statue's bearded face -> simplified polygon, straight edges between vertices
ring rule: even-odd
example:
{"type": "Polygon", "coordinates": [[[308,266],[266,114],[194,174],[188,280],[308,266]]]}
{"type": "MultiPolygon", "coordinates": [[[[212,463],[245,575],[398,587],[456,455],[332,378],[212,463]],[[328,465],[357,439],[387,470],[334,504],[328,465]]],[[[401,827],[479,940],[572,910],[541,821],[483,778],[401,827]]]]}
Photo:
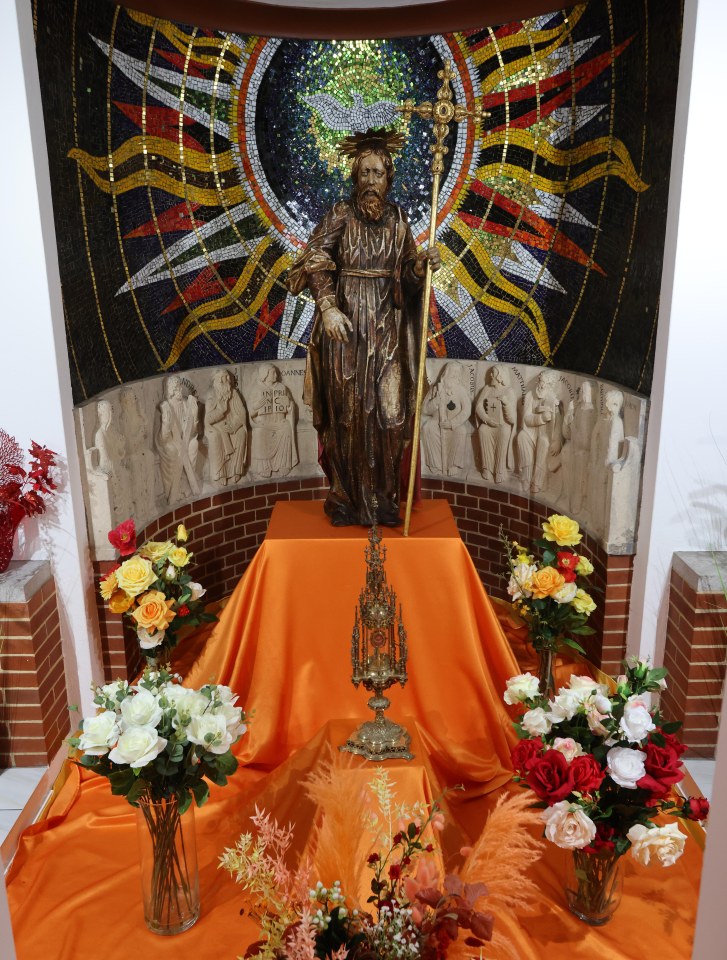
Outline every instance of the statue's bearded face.
{"type": "Polygon", "coordinates": [[[355,171],[355,181],[354,200],[360,214],[367,220],[378,221],[383,214],[385,206],[385,199],[390,183],[390,176],[383,159],[378,153],[371,152],[361,155],[357,160],[357,167],[355,171]]]}

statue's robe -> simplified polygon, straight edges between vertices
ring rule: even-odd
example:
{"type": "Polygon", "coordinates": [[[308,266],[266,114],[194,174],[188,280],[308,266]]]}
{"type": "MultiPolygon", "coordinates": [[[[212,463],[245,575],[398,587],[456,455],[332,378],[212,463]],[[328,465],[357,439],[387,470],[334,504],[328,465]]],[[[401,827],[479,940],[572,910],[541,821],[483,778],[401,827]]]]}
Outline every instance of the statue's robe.
{"type": "Polygon", "coordinates": [[[340,201],[326,215],[311,236],[305,251],[290,270],[288,288],[296,294],[309,287],[317,304],[309,346],[304,397],[311,407],[322,450],[321,463],[331,485],[324,509],[334,523],[373,523],[372,498],[378,499],[377,519],[383,523],[395,523],[399,517],[400,471],[405,442],[410,436],[415,400],[418,353],[418,311],[422,281],[415,276],[416,248],[406,214],[397,206],[388,203],[380,220],[372,223],[360,217],[350,201],[340,201]],[[325,333],[320,310],[330,305],[338,306],[354,326],[347,343],[336,341],[325,333]]]}

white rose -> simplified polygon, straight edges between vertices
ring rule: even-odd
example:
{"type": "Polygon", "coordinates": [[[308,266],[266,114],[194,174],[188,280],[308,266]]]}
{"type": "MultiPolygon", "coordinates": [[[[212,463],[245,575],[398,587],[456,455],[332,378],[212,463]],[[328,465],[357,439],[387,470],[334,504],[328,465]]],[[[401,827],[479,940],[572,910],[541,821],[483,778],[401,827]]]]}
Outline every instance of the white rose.
{"type": "Polygon", "coordinates": [[[203,747],[206,751],[217,754],[226,753],[233,741],[231,734],[227,727],[225,716],[221,714],[214,714],[206,713],[192,718],[186,731],[189,741],[203,747]]]}
{"type": "Polygon", "coordinates": [[[532,565],[525,563],[518,563],[514,565],[507,590],[513,600],[517,600],[524,596],[526,598],[531,596],[531,592],[528,587],[531,577],[538,570],[537,565],[532,565]]]}
{"type": "Polygon", "coordinates": [[[538,707],[530,710],[525,713],[521,721],[522,726],[532,737],[549,733],[551,726],[550,715],[542,708],[538,707]]]}
{"type": "Polygon", "coordinates": [[[627,836],[632,844],[631,851],[634,858],[643,865],[648,865],[652,854],[656,856],[663,866],[671,866],[682,854],[687,836],[680,831],[677,823],[670,823],[663,826],[656,826],[649,828],[641,824],[636,824],[629,829],[627,836]]]}
{"type": "Polygon", "coordinates": [[[649,711],[651,706],[651,696],[647,693],[631,695],[625,703],[623,716],[618,726],[628,740],[632,742],[641,742],[655,726],[649,711]]]}
{"type": "Polygon", "coordinates": [[[179,697],[176,701],[177,714],[173,717],[172,722],[175,729],[182,727],[187,727],[195,717],[199,717],[210,711],[210,700],[199,692],[194,690],[186,690],[184,697],[179,697]]]}
{"type": "Polygon", "coordinates": [[[170,563],[164,572],[164,578],[169,582],[174,581],[177,575],[177,570],[174,564],[170,563]]]}
{"type": "Polygon", "coordinates": [[[115,747],[109,754],[109,761],[120,764],[128,764],[135,768],[140,768],[150,763],[165,749],[168,741],[158,736],[158,732],[154,726],[130,726],[121,735],[115,747]]]}
{"type": "Polygon", "coordinates": [[[561,688],[558,694],[555,698],[549,705],[553,723],[558,723],[569,720],[577,713],[582,701],[579,691],[575,691],[568,688],[561,688]]]}
{"type": "Polygon", "coordinates": [[[195,582],[191,582],[187,584],[187,586],[191,593],[191,600],[194,601],[199,600],[207,592],[205,588],[203,588],[201,584],[195,582]]]}
{"type": "Polygon", "coordinates": [[[614,747],[607,752],[607,773],[615,783],[625,788],[636,789],[637,781],[645,775],[645,768],[644,764],[646,757],[645,752],[624,747],[614,747]]]}
{"type": "Polygon", "coordinates": [[[100,694],[105,698],[117,702],[117,694],[120,692],[127,693],[129,689],[128,681],[119,679],[108,684],[103,685],[97,688],[97,695],[100,694]]]}
{"type": "Polygon", "coordinates": [[[506,685],[507,688],[504,695],[504,701],[506,704],[513,705],[524,701],[528,699],[532,699],[538,695],[539,689],[539,683],[538,678],[532,675],[528,673],[517,675],[507,680],[506,685]]]}
{"type": "Polygon", "coordinates": [[[161,644],[164,640],[166,631],[157,629],[153,635],[149,634],[148,629],[141,627],[137,627],[137,633],[140,649],[152,649],[161,644]]]}
{"type": "Polygon", "coordinates": [[[551,595],[552,599],[559,604],[563,604],[570,603],[574,598],[578,589],[576,582],[565,582],[562,587],[551,595]]]}
{"type": "Polygon", "coordinates": [[[220,715],[224,717],[227,728],[234,740],[243,735],[246,731],[247,727],[242,721],[242,707],[236,707],[230,703],[223,703],[218,705],[214,712],[216,715],[220,715]]]}
{"type": "Polygon", "coordinates": [[[582,702],[592,694],[596,693],[604,695],[608,692],[606,686],[598,683],[590,677],[578,675],[571,675],[569,684],[569,688],[572,693],[578,696],[582,702]]]}
{"type": "Polygon", "coordinates": [[[117,714],[113,711],[105,710],[95,716],[83,719],[83,728],[78,747],[87,754],[94,756],[104,756],[116,741],[120,732],[117,714]]]}
{"type": "Polygon", "coordinates": [[[612,711],[612,704],[609,698],[599,693],[594,693],[583,702],[583,706],[588,724],[589,728],[594,734],[605,737],[608,736],[608,729],[601,723],[612,711]]]}
{"type": "Polygon", "coordinates": [[[217,698],[224,703],[230,703],[234,704],[238,698],[238,694],[234,693],[228,686],[222,685],[215,685],[214,689],[216,693],[217,698]]]}
{"type": "Polygon", "coordinates": [[[596,826],[581,807],[562,800],[542,812],[541,817],[545,824],[545,832],[546,838],[558,846],[567,849],[581,849],[589,845],[596,836],[596,826]]]}
{"type": "Polygon", "coordinates": [[[127,698],[121,704],[122,726],[125,728],[131,726],[149,726],[156,727],[161,719],[163,711],[159,705],[157,697],[149,691],[142,688],[133,696],[127,698]]]}
{"type": "Polygon", "coordinates": [[[563,754],[568,762],[571,762],[575,757],[583,755],[583,746],[572,738],[565,738],[555,737],[551,748],[563,754]]]}

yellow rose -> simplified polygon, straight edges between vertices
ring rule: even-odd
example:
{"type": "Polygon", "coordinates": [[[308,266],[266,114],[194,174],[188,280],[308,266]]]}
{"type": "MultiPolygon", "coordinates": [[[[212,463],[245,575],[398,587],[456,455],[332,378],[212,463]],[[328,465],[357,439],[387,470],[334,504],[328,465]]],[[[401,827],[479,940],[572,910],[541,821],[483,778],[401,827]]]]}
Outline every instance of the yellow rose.
{"type": "Polygon", "coordinates": [[[184,524],[180,523],[177,528],[176,539],[180,542],[186,542],[188,538],[188,533],[184,524]]]}
{"type": "Polygon", "coordinates": [[[591,562],[586,558],[581,556],[576,566],[576,573],[581,576],[587,576],[593,573],[594,568],[591,562]]]}
{"type": "Polygon", "coordinates": [[[140,555],[148,559],[153,563],[163,559],[172,548],[172,543],[169,541],[147,541],[139,550],[140,555]]]}
{"type": "Polygon", "coordinates": [[[136,597],[147,589],[157,580],[157,575],[154,571],[150,560],[135,554],[123,563],[116,572],[118,586],[132,597],[136,597]]]}
{"type": "Polygon", "coordinates": [[[190,561],[192,554],[187,551],[185,547],[175,547],[168,553],[168,558],[175,566],[180,568],[185,566],[190,561]]]}
{"type": "Polygon", "coordinates": [[[101,596],[105,601],[109,601],[111,597],[118,587],[116,572],[112,571],[104,578],[100,582],[99,588],[101,596]]]}
{"type": "Polygon", "coordinates": [[[145,628],[149,634],[153,634],[155,630],[165,630],[177,614],[169,608],[174,603],[173,599],[167,599],[161,591],[150,591],[139,598],[137,609],[133,611],[132,616],[136,621],[139,627],[145,628]]]}
{"type": "Polygon", "coordinates": [[[111,596],[109,600],[109,608],[112,613],[121,614],[125,613],[133,604],[133,598],[122,589],[116,589],[111,596]]]}
{"type": "Polygon", "coordinates": [[[550,541],[554,541],[560,546],[575,546],[581,541],[582,537],[579,531],[579,524],[566,516],[554,514],[549,517],[547,522],[543,524],[543,528],[545,539],[550,541]]]}
{"type": "Polygon", "coordinates": [[[558,591],[565,583],[564,577],[554,567],[546,566],[537,571],[531,576],[528,587],[536,599],[543,599],[550,596],[558,591]]]}
{"type": "Polygon", "coordinates": [[[579,589],[572,601],[572,607],[579,613],[584,613],[589,616],[596,608],[596,604],[591,597],[586,591],[579,589]]]}

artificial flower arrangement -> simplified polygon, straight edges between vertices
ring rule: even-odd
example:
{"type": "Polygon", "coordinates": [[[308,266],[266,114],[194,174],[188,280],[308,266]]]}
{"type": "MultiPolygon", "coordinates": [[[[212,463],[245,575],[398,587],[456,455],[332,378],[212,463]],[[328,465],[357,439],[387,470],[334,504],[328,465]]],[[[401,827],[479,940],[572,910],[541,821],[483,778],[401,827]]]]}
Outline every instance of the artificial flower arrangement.
{"type": "Polygon", "coordinates": [[[25,469],[23,452],[16,440],[4,430],[0,428],[0,574],[6,571],[11,559],[14,535],[19,524],[25,518],[45,513],[48,502],[56,490],[56,483],[53,477],[57,454],[47,448],[32,441],[28,452],[30,457],[29,468],[25,469]]]}
{"type": "Polygon", "coordinates": [[[588,558],[575,550],[582,538],[578,523],[564,515],[552,514],[543,525],[543,538],[538,540],[533,545],[543,552],[539,560],[523,546],[507,537],[502,528],[500,533],[507,560],[508,591],[515,609],[527,625],[533,647],[542,658],[545,652],[556,653],[563,644],[583,653],[581,646],[571,637],[590,635],[595,632],[586,622],[597,605],[584,587],[587,577],[593,573],[593,566],[588,558]]]}
{"type": "Polygon", "coordinates": [[[180,676],[147,668],[134,686],[120,680],[94,688],[97,714],[82,720],[79,734],[68,740],[80,766],[109,779],[112,794],[123,796],[137,809],[142,854],[148,849],[148,866],[142,856],[142,882],[146,923],[153,931],[163,933],[179,932],[196,921],[200,910],[193,822],[183,815],[194,803],[201,807],[209,797],[208,781],[223,787],[239,765],[230,748],[247,732],[245,711],[236,705],[237,697],[226,685],[207,684],[196,690],[182,686],[180,676]],[[193,824],[185,831],[185,823],[193,824]]]}
{"type": "Polygon", "coordinates": [[[607,908],[617,860],[628,851],[639,862],[647,866],[653,859],[668,867],[681,856],[686,838],[674,821],[657,825],[654,821],[666,814],[691,820],[703,820],[710,808],[704,798],[675,798],[671,790],[683,777],[681,757],[685,749],[674,735],[682,724],[664,722],[653,699],[666,686],[666,670],[632,658],[624,662],[624,674],[617,678],[615,692],[586,676],[573,676],[551,701],[540,694],[537,678],[527,673],[509,679],[504,702],[527,708],[515,725],[520,740],[511,753],[516,780],[533,791],[544,808],[542,815],[547,840],[575,853],[576,889],[568,892],[571,909],[582,915],[572,904],[591,905],[597,915],[607,908]]]}
{"type": "Polygon", "coordinates": [[[80,752],[79,765],[109,779],[112,794],[125,796],[130,804],[135,805],[143,798],[154,802],[176,796],[182,814],[194,798],[198,807],[206,801],[209,791],[206,780],[223,786],[238,765],[230,749],[246,731],[247,718],[243,709],[236,706],[237,696],[226,685],[208,684],[197,690],[184,687],[179,676],[163,669],[156,671],[146,668],[136,685],[120,680],[94,688],[97,715],[82,719],[79,735],[68,740],[71,747],[80,752]]]}
{"type": "Polygon", "coordinates": [[[140,647],[148,659],[164,660],[177,644],[181,627],[193,627],[205,622],[214,622],[217,617],[206,612],[201,599],[207,591],[198,583],[193,581],[188,571],[193,555],[184,545],[189,538],[184,524],[178,524],[176,536],[165,541],[147,541],[137,549],[134,521],[129,518],[108,534],[109,541],[118,550],[120,562],[100,580],[100,593],[112,612],[124,615],[131,620],[136,631],[140,647]]]}
{"type": "Polygon", "coordinates": [[[475,845],[459,851],[466,859],[458,871],[444,874],[437,837],[444,827],[444,815],[439,802],[407,806],[396,803],[395,785],[381,768],[365,791],[360,790],[358,779],[328,765],[308,778],[306,790],[324,814],[315,839],[315,854],[292,868],[286,858],[293,839],[293,826],[284,827],[260,809],[251,817],[255,833],[242,834],[235,847],[225,850],[220,862],[253,901],[249,913],[260,922],[261,939],[250,946],[244,956],[268,960],[408,960],[442,960],[461,933],[470,952],[479,954],[488,942],[503,944],[505,938],[493,931],[494,913],[478,908],[485,895],[490,908],[499,912],[528,909],[537,888],[523,873],[539,853],[539,843],[528,830],[532,816],[519,796],[502,797],[475,845]],[[358,901],[358,891],[368,886],[370,893],[364,906],[358,901]],[[361,844],[361,825],[371,842],[361,844]],[[370,807],[372,795],[378,803],[377,811],[370,807]]]}

